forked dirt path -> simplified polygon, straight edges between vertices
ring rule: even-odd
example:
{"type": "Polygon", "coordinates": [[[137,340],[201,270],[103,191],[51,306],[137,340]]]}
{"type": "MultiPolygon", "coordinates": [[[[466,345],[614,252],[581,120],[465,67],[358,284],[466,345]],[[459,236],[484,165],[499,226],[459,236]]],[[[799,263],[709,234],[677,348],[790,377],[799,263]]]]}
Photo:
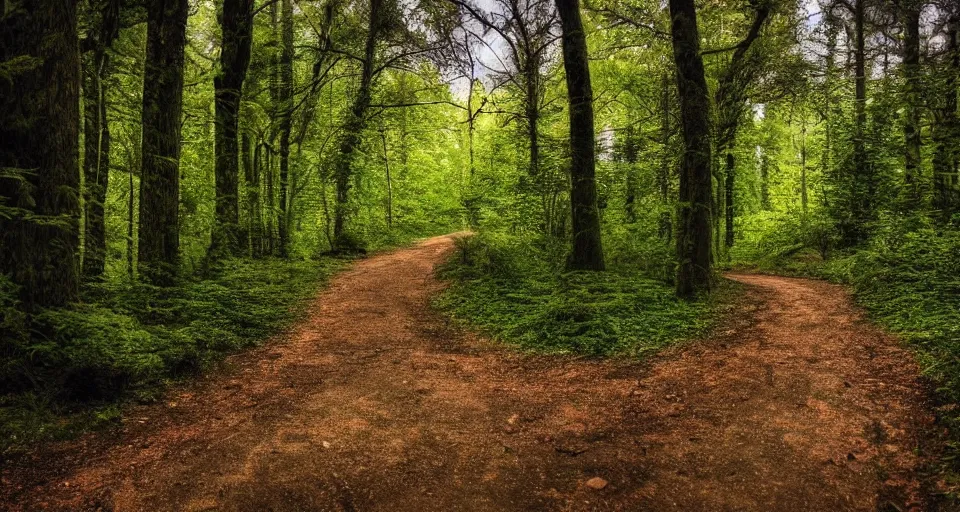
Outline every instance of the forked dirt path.
{"type": "Polygon", "coordinates": [[[452,249],[451,237],[437,237],[414,247],[360,261],[317,298],[311,317],[282,340],[231,359],[230,369],[169,394],[166,403],[132,410],[119,433],[93,435],[51,448],[0,471],[0,507],[17,510],[422,511],[610,510],[757,511],[920,510],[916,448],[929,419],[911,358],[894,340],[862,321],[842,288],[819,282],[753,275],[729,276],[749,286],[738,312],[714,337],[673,350],[649,363],[522,355],[453,329],[428,307],[429,297],[441,288],[431,270],[452,249]],[[609,482],[600,490],[585,484],[595,476],[609,482]]]}

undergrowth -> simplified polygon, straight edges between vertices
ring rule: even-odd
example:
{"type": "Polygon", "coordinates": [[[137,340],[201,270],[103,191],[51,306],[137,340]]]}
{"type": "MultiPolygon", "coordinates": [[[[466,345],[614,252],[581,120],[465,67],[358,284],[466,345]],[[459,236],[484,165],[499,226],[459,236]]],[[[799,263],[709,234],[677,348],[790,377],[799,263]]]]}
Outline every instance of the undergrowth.
{"type": "Polygon", "coordinates": [[[441,270],[441,277],[450,280],[450,285],[434,304],[463,322],[500,341],[526,349],[544,352],[596,356],[643,356],[653,353],[671,343],[700,335],[710,326],[717,301],[704,300],[691,302],[676,299],[671,286],[637,272],[634,268],[615,267],[605,272],[565,272],[562,267],[562,250],[528,239],[493,233],[458,239],[455,255],[441,270]]]}
{"type": "Polygon", "coordinates": [[[138,283],[110,281],[86,287],[81,303],[66,309],[44,311],[30,318],[16,311],[15,290],[8,280],[0,279],[0,312],[4,313],[0,330],[0,418],[0,453],[17,450],[40,440],[63,437],[119,417],[123,400],[153,401],[168,382],[198,373],[221,360],[226,354],[258,344],[296,319],[319,286],[343,264],[343,260],[329,258],[305,261],[260,260],[228,262],[207,280],[185,279],[176,287],[160,288],[138,283]]]}
{"type": "Polygon", "coordinates": [[[797,222],[780,223],[772,222],[749,238],[733,259],[740,265],[782,274],[815,276],[851,286],[856,300],[876,322],[895,334],[912,349],[923,375],[934,385],[938,403],[937,416],[950,433],[944,461],[949,467],[942,476],[953,490],[960,489],[960,354],[960,231],[954,228],[936,228],[922,218],[906,219],[884,219],[872,225],[872,237],[864,245],[840,252],[825,251],[825,260],[803,234],[797,222]],[[811,252],[818,252],[817,257],[810,257],[811,252]]]}

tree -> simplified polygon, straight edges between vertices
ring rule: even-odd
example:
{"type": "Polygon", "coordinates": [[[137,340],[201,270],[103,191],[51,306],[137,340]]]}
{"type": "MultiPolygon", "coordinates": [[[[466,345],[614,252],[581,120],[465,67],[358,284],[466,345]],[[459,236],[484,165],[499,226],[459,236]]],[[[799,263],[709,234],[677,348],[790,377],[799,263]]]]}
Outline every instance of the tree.
{"type": "Polygon", "coordinates": [[[216,198],[215,217],[209,254],[214,259],[224,256],[235,256],[240,254],[239,225],[239,144],[238,139],[241,96],[251,54],[254,0],[224,0],[218,18],[222,33],[219,72],[214,78],[215,96],[215,194],[216,198]]]}
{"type": "Polygon", "coordinates": [[[960,44],[958,44],[958,27],[960,23],[957,13],[949,13],[947,24],[947,49],[942,72],[942,89],[939,93],[940,100],[938,106],[934,111],[935,122],[933,128],[933,136],[935,144],[933,163],[934,180],[933,187],[933,208],[936,216],[941,222],[948,221],[960,206],[960,191],[958,191],[957,166],[957,151],[956,147],[958,134],[957,105],[957,79],[960,74],[960,44]]]}
{"type": "Polygon", "coordinates": [[[700,49],[700,41],[694,0],[670,0],[671,28],[674,58],[676,64],[682,132],[684,145],[680,171],[678,220],[677,225],[677,254],[678,266],[676,288],[677,294],[682,297],[692,297],[711,288],[712,276],[711,265],[712,187],[711,176],[710,101],[700,49]]]}
{"type": "Polygon", "coordinates": [[[282,0],[281,19],[281,49],[279,63],[279,72],[278,97],[280,118],[279,123],[280,136],[279,151],[280,160],[279,165],[280,175],[278,227],[279,253],[281,257],[287,257],[289,253],[289,233],[292,196],[289,192],[290,178],[290,152],[293,106],[293,61],[294,57],[293,38],[293,13],[292,0],[282,0]]]}
{"type": "Polygon", "coordinates": [[[340,143],[338,157],[335,166],[336,194],[334,233],[334,242],[337,250],[350,250],[355,249],[345,235],[349,204],[349,194],[354,161],[356,154],[362,142],[362,133],[367,123],[366,113],[371,103],[372,86],[376,70],[375,66],[376,48],[381,32],[385,24],[383,18],[384,0],[370,0],[369,7],[367,32],[364,47],[364,52],[361,62],[360,80],[343,130],[344,134],[340,143]]]}
{"type": "Polygon", "coordinates": [[[922,197],[922,188],[920,176],[921,152],[921,112],[922,106],[920,77],[920,13],[922,5],[918,0],[899,0],[901,22],[903,26],[902,61],[904,118],[903,122],[904,142],[904,184],[902,198],[902,208],[907,211],[913,211],[919,208],[922,197]]]}
{"type": "Polygon", "coordinates": [[[147,45],[144,76],[142,126],[142,155],[143,163],[140,190],[138,265],[140,275],[149,282],[159,285],[171,285],[178,272],[179,261],[179,166],[181,143],[181,117],[184,71],[184,51],[189,4],[188,0],[150,0],[147,6],[147,45]]]}
{"type": "Polygon", "coordinates": [[[91,0],[85,4],[85,13],[88,20],[88,30],[81,42],[82,56],[82,91],[84,107],[83,117],[84,147],[83,169],[84,175],[84,248],[82,262],[82,274],[89,279],[97,279],[104,273],[106,244],[104,205],[106,198],[110,166],[110,132],[107,120],[106,81],[110,59],[109,49],[118,35],[119,27],[120,6],[118,0],[91,0]]]}
{"type": "Polygon", "coordinates": [[[482,35],[475,34],[495,56],[499,66],[488,66],[488,71],[495,75],[498,83],[494,88],[508,86],[521,97],[519,111],[511,112],[511,117],[522,121],[526,130],[528,153],[528,174],[542,200],[543,206],[543,232],[554,234],[558,228],[554,221],[555,214],[548,205],[551,192],[548,178],[543,171],[541,163],[541,140],[540,129],[542,113],[545,107],[545,82],[543,78],[543,69],[548,63],[549,51],[557,39],[553,32],[556,24],[556,15],[550,0],[497,0],[492,3],[490,12],[485,12],[464,0],[449,0],[466,12],[483,27],[483,33],[492,32],[504,43],[506,55],[501,56],[499,50],[484,39],[482,35]]]}
{"type": "Polygon", "coordinates": [[[76,1],[68,0],[24,0],[0,16],[0,60],[3,64],[0,82],[0,274],[7,275],[20,287],[21,306],[28,312],[42,307],[61,306],[77,300],[79,287],[78,260],[79,181],[78,160],[80,83],[76,1]]]}
{"type": "Polygon", "coordinates": [[[754,79],[759,70],[760,64],[750,50],[770,16],[771,10],[770,0],[762,0],[753,3],[754,17],[752,24],[745,38],[733,48],[734,53],[720,75],[715,97],[718,121],[716,133],[716,152],[726,157],[726,171],[723,176],[718,176],[718,180],[724,193],[722,210],[725,214],[725,245],[728,249],[734,245],[734,192],[736,173],[735,158],[733,152],[737,131],[747,106],[747,88],[754,79]]]}
{"type": "Polygon", "coordinates": [[[571,170],[571,209],[573,242],[568,267],[575,270],[604,270],[604,261],[602,248],[595,176],[595,145],[593,95],[590,79],[589,56],[578,0],[556,0],[557,9],[561,20],[563,57],[569,103],[571,170]]]}

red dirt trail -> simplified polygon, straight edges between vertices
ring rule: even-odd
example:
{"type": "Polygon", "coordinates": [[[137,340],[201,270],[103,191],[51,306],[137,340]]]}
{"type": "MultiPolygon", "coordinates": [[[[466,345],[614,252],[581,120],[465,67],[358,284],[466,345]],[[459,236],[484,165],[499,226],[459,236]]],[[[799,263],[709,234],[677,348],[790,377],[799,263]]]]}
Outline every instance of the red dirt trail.
{"type": "Polygon", "coordinates": [[[430,296],[442,288],[431,272],[453,247],[449,235],[356,263],[318,296],[309,318],[286,335],[261,348],[231,358],[225,370],[170,392],[163,403],[129,409],[121,429],[53,445],[0,469],[0,510],[230,511],[532,511],[537,510],[824,511],[922,510],[917,446],[931,419],[911,356],[896,341],[865,322],[842,288],[820,282],[756,275],[729,275],[748,286],[735,314],[710,338],[676,348],[646,363],[520,354],[457,330],[429,308],[430,296]],[[600,490],[585,483],[596,476],[609,483],[600,490]]]}

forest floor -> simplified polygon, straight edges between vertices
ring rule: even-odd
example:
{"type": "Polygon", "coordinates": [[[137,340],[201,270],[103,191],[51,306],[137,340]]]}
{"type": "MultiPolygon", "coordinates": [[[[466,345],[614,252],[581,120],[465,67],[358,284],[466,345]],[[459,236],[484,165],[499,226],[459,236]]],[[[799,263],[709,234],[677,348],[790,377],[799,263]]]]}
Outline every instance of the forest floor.
{"type": "Polygon", "coordinates": [[[357,262],[318,296],[310,317],[288,334],[260,348],[230,358],[225,369],[169,392],[163,403],[132,407],[119,428],[48,446],[0,469],[0,510],[149,510],[294,511],[300,510],[467,511],[555,510],[812,511],[924,509],[919,472],[932,421],[911,355],[892,338],[866,322],[842,288],[817,281],[753,275],[728,275],[748,286],[735,312],[712,336],[671,349],[645,362],[621,359],[602,360],[518,353],[457,329],[429,307],[430,296],[443,288],[431,271],[453,248],[449,235],[357,262]]]}

